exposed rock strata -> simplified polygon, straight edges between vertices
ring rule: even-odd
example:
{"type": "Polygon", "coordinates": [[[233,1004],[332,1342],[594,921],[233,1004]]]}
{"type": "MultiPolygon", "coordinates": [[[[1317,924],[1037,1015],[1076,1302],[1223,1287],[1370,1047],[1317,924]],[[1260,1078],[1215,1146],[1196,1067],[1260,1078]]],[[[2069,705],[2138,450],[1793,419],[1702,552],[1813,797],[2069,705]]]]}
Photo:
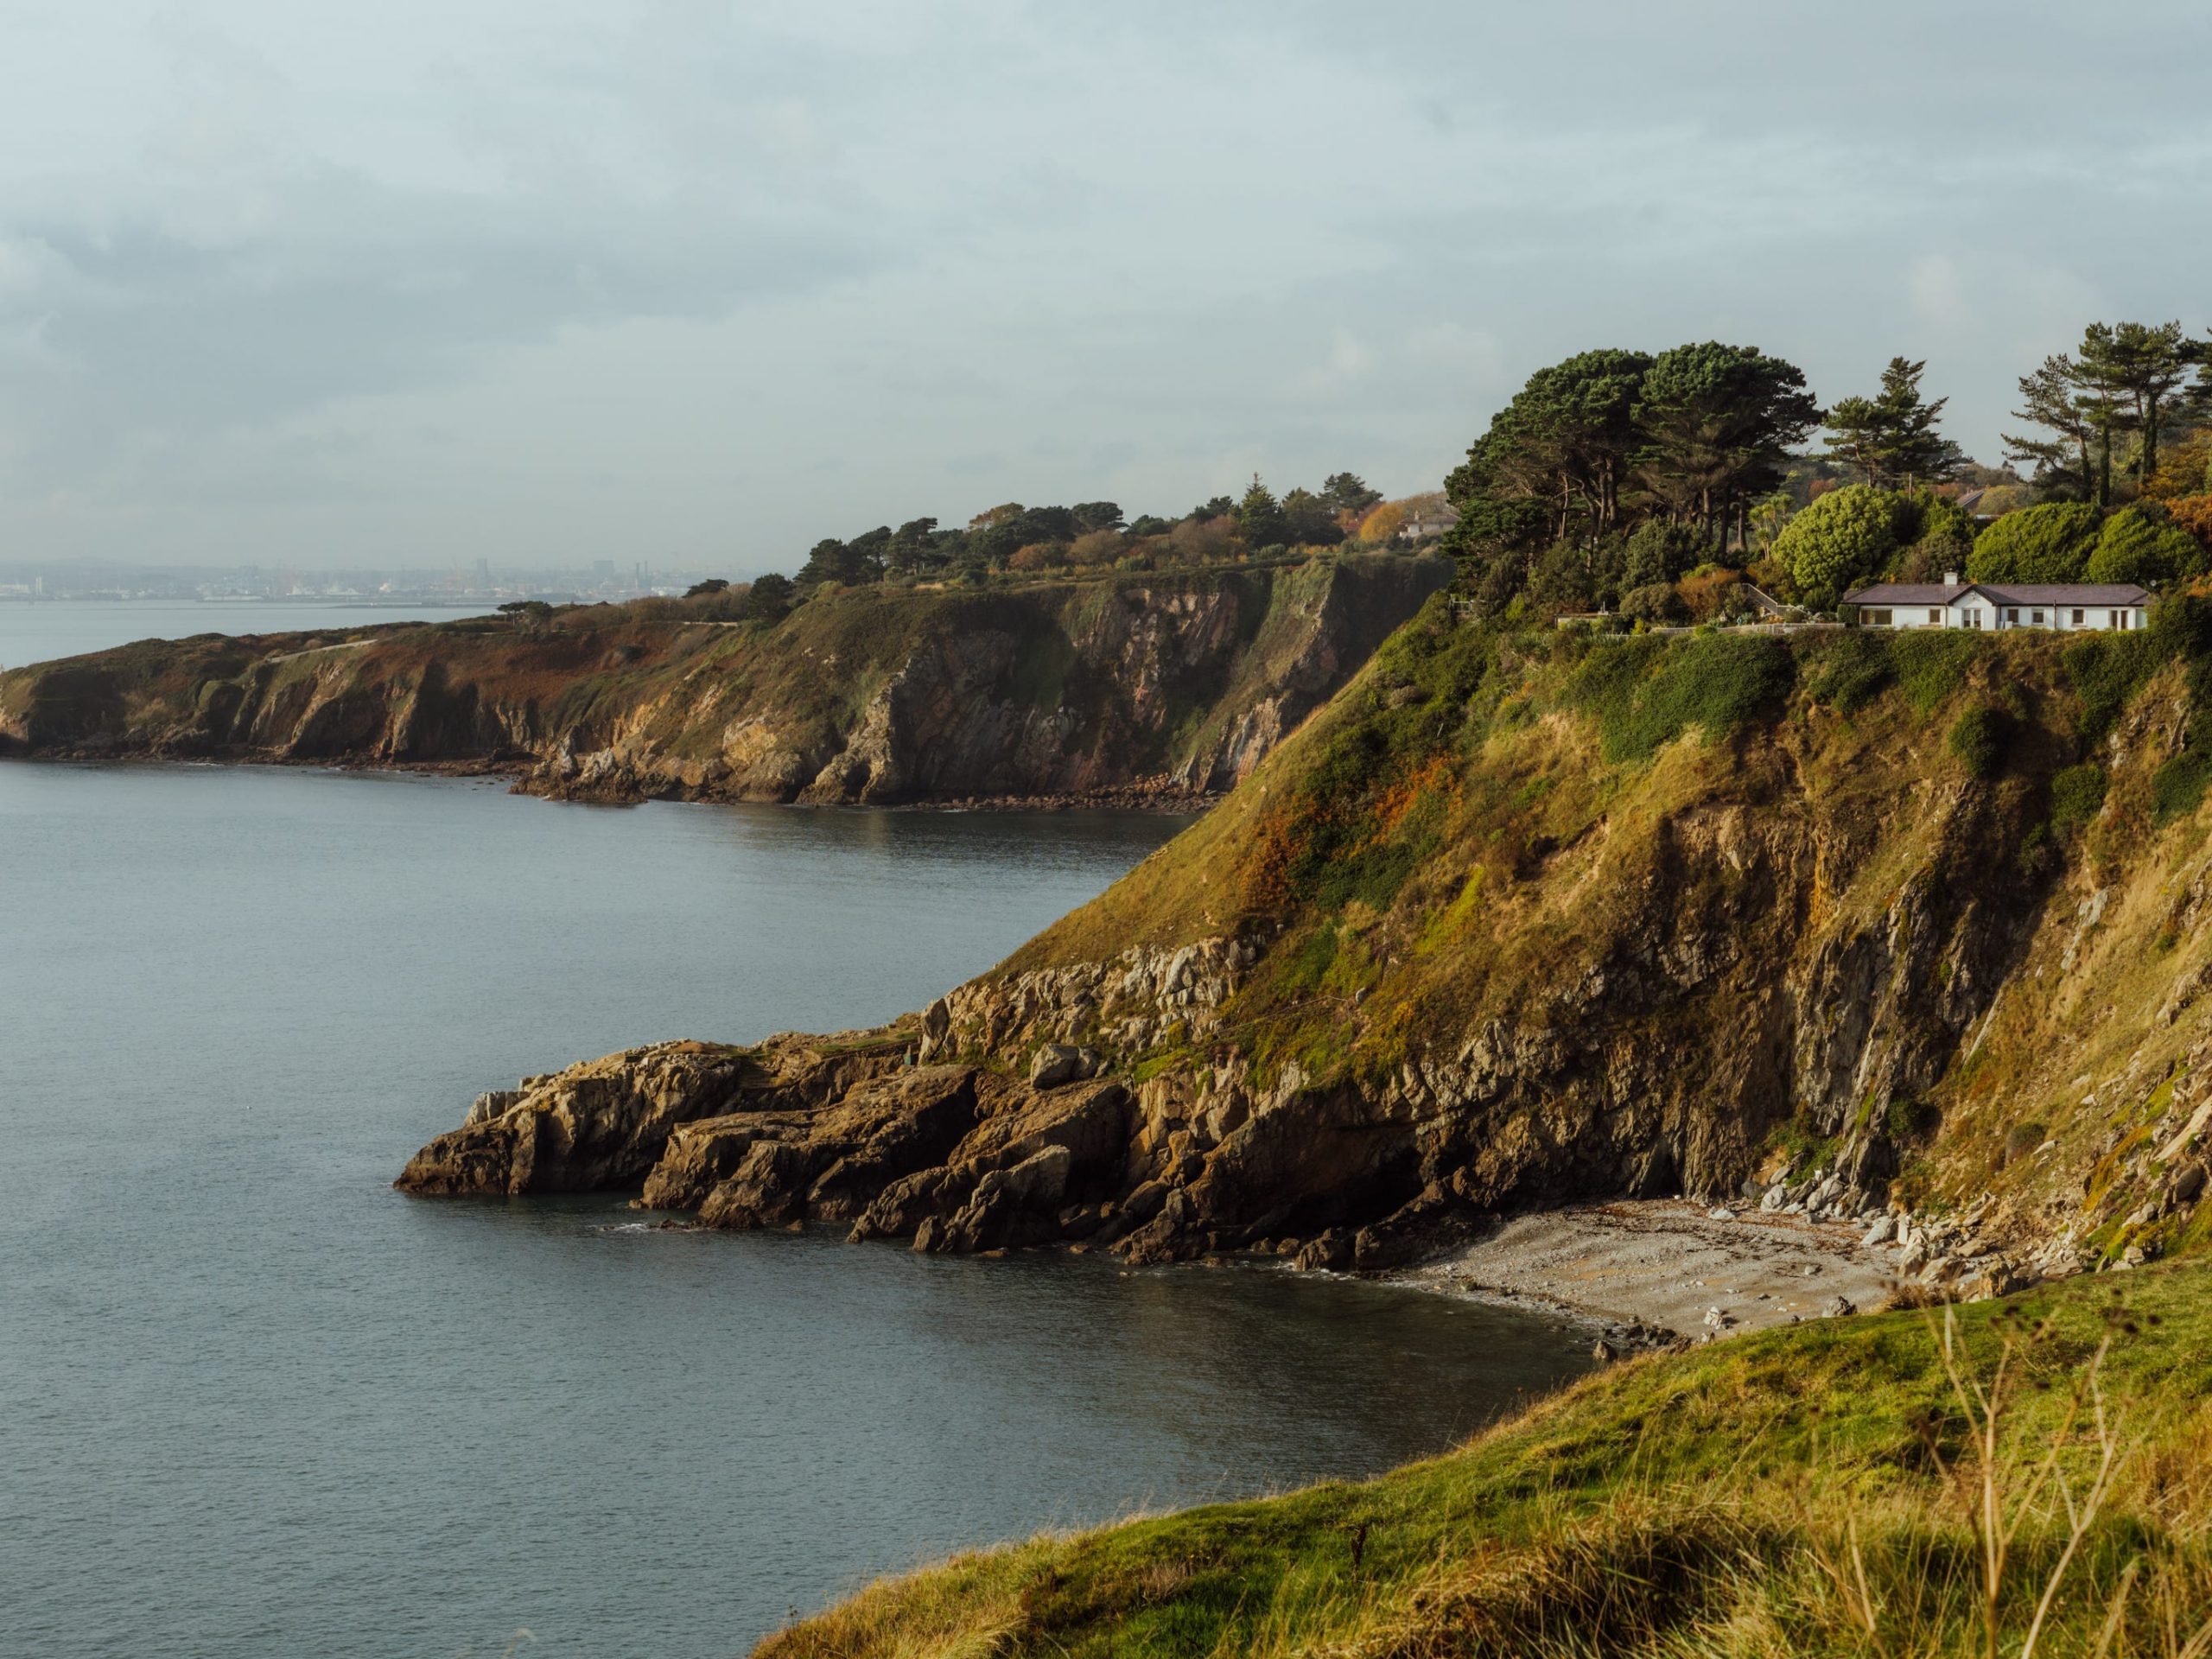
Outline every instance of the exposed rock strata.
{"type": "Polygon", "coordinates": [[[1304,566],[1109,577],[1011,590],[860,590],[810,601],[773,629],[639,610],[579,610],[542,625],[503,620],[382,626],[355,632],[153,642],[0,674],[0,754],[168,756],[503,772],[526,791],[600,803],[662,798],[888,804],[1017,799],[1102,804],[1189,803],[1226,791],[1353,672],[1452,573],[1444,561],[1388,555],[1319,559],[1304,566]]]}
{"type": "MultiPolygon", "coordinates": [[[[590,1179],[726,1226],[834,1225],[938,1251],[1069,1242],[1147,1262],[1247,1249],[1322,1268],[1380,1268],[1504,1213],[1595,1198],[1675,1196],[1850,1227],[1929,1294],[1987,1294],[2092,1265],[2123,1268],[2201,1240],[2212,1223],[2212,846],[2191,821],[2158,817],[2152,780],[2171,757],[2179,675],[2151,683],[2101,743],[2110,791],[2094,822],[2052,850],[2050,773],[2076,753],[2063,724],[2016,740],[2006,777],[1971,779],[1939,741],[1947,713],[1879,704],[1849,723],[1804,702],[1713,742],[1691,735],[1638,767],[1611,767],[1566,712],[1518,720],[1432,779],[1440,831],[1371,899],[1342,876],[1419,805],[1411,784],[1376,785],[1363,828],[1302,898],[1286,886],[1296,830],[1336,806],[1282,788],[1320,749],[1337,776],[1357,775],[1362,753],[1339,739],[1363,707],[1410,708],[1376,693],[1385,658],[1196,830],[1001,967],[880,1033],[830,1040],[779,1038],[739,1061],[619,1057],[488,1100],[473,1124],[433,1145],[402,1182],[425,1191],[531,1192],[590,1179]],[[1190,938],[1219,912],[1233,925],[1190,938]]],[[[1988,655],[2011,696],[2056,702],[2065,686],[2031,640],[1988,655]]],[[[1415,730],[1450,735],[1471,701],[1464,693],[1415,730]]],[[[1959,683],[1952,707],[1995,694],[1987,680],[1959,683]]]]}

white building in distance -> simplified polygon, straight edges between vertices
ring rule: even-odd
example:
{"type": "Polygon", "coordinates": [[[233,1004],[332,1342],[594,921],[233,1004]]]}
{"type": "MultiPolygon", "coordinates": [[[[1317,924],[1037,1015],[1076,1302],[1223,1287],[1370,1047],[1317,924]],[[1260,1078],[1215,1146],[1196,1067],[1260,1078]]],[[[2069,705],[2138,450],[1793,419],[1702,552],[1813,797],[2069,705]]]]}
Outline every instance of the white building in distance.
{"type": "Polygon", "coordinates": [[[1860,626],[1896,628],[1954,627],[1992,631],[2025,627],[2063,631],[2131,631],[2145,627],[2151,596],[2145,588],[2133,583],[2068,584],[1961,583],[1955,573],[1947,573],[1942,583],[1880,583],[1846,594],[1842,603],[1856,607],[1860,626]]]}

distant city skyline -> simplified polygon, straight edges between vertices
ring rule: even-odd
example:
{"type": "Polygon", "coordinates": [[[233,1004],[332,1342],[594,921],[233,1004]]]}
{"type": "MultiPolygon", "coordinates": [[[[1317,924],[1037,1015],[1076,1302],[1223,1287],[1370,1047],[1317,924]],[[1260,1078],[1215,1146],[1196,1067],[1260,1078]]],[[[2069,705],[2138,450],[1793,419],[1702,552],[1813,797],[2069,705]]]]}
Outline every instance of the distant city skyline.
{"type": "Polygon", "coordinates": [[[1892,353],[1923,358],[1957,441],[1993,463],[2017,378],[2098,318],[2212,322],[2212,116],[2200,93],[2212,15],[2177,0],[2147,0],[2119,23],[2094,9],[1878,0],[1841,13],[1729,0],[1497,8],[1281,0],[1076,9],[1001,0],[843,0],[769,11],[680,0],[397,0],[367,13],[249,0],[38,0],[10,10],[0,131],[0,557],[382,566],[658,560],[735,577],[797,566],[814,540],[926,514],[956,523],[997,503],[1096,499],[1170,514],[1262,473],[1280,489],[1350,467],[1395,497],[1432,487],[1531,370],[1586,346],[1739,340],[1798,362],[1823,400],[1870,389],[1892,353]]]}

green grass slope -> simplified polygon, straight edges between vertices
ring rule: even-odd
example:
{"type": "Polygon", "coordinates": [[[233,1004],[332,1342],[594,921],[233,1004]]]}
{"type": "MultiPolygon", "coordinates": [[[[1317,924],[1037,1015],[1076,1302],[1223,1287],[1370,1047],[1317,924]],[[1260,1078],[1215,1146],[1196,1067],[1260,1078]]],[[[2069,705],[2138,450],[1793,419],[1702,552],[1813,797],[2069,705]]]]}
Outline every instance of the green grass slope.
{"type": "Polygon", "coordinates": [[[1450,1454],[1361,1484],[1327,1484],[1279,1498],[1206,1508],[965,1556],[911,1577],[881,1583],[760,1644],[761,1659],[1141,1659],[1216,1656],[2198,1655],[2212,1645],[2212,1269],[2192,1264],[2066,1284],[1943,1315],[1917,1311],[1808,1325],[1616,1366],[1450,1454]]]}
{"type": "Polygon", "coordinates": [[[1130,1062],[1141,1077],[1189,1072],[1200,1099],[1225,1053],[1249,1063],[1255,1092],[1287,1075],[1449,1131],[1399,1196],[1441,1181],[1478,1205],[1620,1192],[1638,1155],[1663,1146],[1691,1189],[1721,1194],[1764,1166],[1821,1163],[1871,1145],[1915,1206],[1955,1210],[1990,1198],[2021,1232],[2075,1235],[2091,1259],[2189,1247],[2208,1228],[2198,1110],[2212,1054],[2212,939],[2205,785],[2212,769],[2212,608],[2184,597],[2137,636],[1705,632],[1611,638],[1463,627],[1437,600],[1215,811],[1103,896],[1040,935],[999,970],[1002,978],[1232,933],[1261,941],[1261,957],[1192,1050],[1170,1028],[1130,1062]],[[1440,1061],[1459,1067],[1449,1088],[1426,1084],[1440,1061]]]}

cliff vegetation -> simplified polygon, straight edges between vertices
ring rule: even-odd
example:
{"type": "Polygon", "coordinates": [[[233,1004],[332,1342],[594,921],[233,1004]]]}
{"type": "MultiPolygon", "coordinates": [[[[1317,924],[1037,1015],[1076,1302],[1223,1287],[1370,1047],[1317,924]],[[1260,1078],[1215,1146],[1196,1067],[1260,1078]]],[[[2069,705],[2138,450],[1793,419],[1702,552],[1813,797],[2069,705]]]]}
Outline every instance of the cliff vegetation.
{"type": "Polygon", "coordinates": [[[504,770],[546,795],[610,801],[654,798],[885,803],[985,798],[1206,794],[1229,787],[1451,575],[1442,560],[1353,552],[1199,570],[1102,574],[995,588],[817,585],[803,605],[763,617],[742,591],[601,607],[516,606],[499,617],[282,636],[152,641],[0,675],[0,749],[27,754],[183,756],[504,770]]]}

